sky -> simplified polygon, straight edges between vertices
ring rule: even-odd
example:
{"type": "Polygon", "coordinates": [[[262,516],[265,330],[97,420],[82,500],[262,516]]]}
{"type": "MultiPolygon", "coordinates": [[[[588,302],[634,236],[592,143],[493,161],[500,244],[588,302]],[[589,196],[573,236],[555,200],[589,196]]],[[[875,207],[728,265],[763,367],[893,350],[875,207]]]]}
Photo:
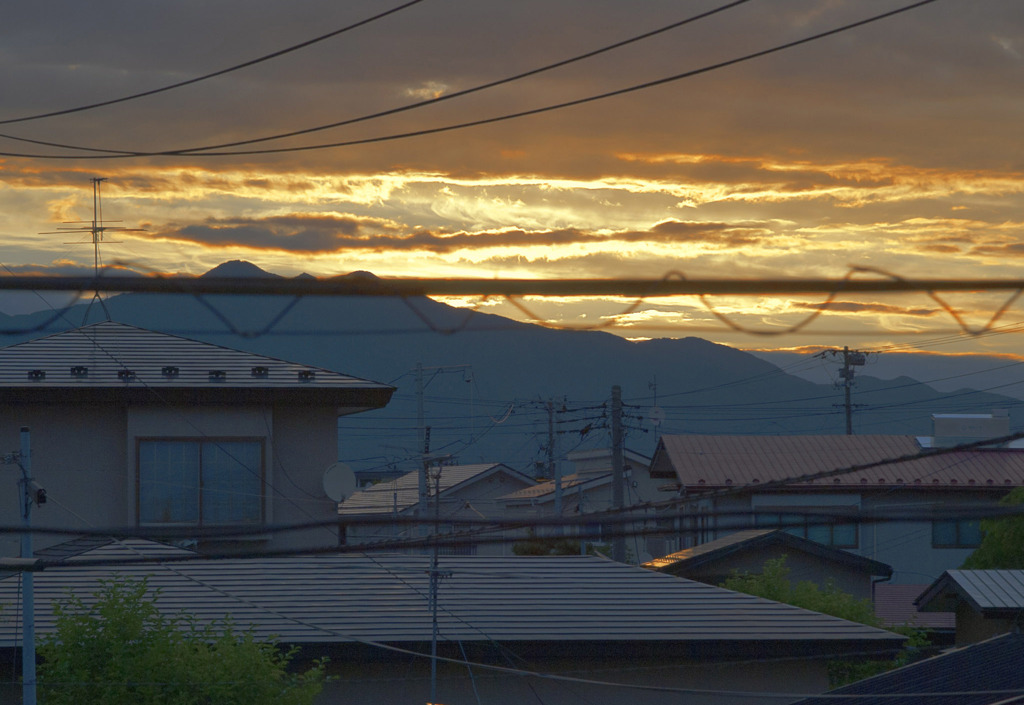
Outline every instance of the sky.
{"type": "MultiPolygon", "coordinates": [[[[158,94],[58,116],[18,120],[129,96],[229,68],[400,7],[401,0],[176,2],[58,1],[7,6],[0,33],[0,264],[8,274],[91,272],[93,253],[87,233],[52,234],[64,223],[92,219],[92,178],[102,178],[103,219],[138,232],[108,232],[101,253],[104,265],[146,274],[198,275],[227,260],[245,260],[276,274],[326,277],[362,270],[389,277],[574,278],[843,278],[854,266],[877,271],[856,278],[1018,278],[1024,255],[1024,9],[1018,0],[939,0],[876,22],[721,68],[701,71],[908,5],[911,0],[686,0],[422,0],[344,33],[264,62],[158,94]],[[597,56],[468,95],[341,127],[205,153],[157,155],[305,130],[442,97],[584,54],[718,8],[722,11],[597,56]],[[505,116],[691,73],[696,75],[562,109],[458,129],[353,145],[259,154],[222,154],[229,151],[305,147],[386,137],[505,116]],[[37,144],[26,140],[150,155],[88,159],[106,153],[37,144]]],[[[906,350],[1017,355],[1024,303],[1015,301],[985,335],[962,335],[954,311],[968,329],[981,329],[1013,292],[986,294],[837,295],[828,309],[796,334],[785,332],[820,309],[828,295],[687,297],[643,300],[450,300],[496,313],[578,327],[605,326],[628,338],[697,336],[743,348],[906,350]]]]}

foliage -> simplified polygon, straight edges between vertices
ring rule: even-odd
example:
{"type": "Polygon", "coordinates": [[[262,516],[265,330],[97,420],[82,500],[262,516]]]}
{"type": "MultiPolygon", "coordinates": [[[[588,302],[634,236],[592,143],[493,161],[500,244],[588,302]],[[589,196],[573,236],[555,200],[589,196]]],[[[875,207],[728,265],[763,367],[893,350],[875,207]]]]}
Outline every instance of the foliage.
{"type": "Polygon", "coordinates": [[[119,579],[103,581],[92,602],[70,595],[55,606],[56,632],[41,640],[39,678],[41,693],[47,705],[102,703],[106,705],[194,705],[215,703],[219,705],[309,705],[321,690],[324,678],[324,663],[318,661],[305,673],[291,673],[288,668],[296,650],[281,651],[274,644],[258,640],[249,632],[236,632],[229,621],[202,627],[186,615],[164,616],[147,596],[147,582],[119,579]]]}
{"type": "MultiPolygon", "coordinates": [[[[556,555],[581,555],[581,541],[565,537],[539,537],[530,529],[527,538],[513,543],[512,548],[513,555],[523,556],[556,555]]],[[[598,555],[609,556],[612,551],[612,544],[599,544],[587,542],[585,551],[586,555],[598,555]]],[[[627,563],[632,561],[632,553],[627,549],[627,563]]]]}
{"type": "MultiPolygon", "coordinates": [[[[982,539],[977,549],[969,555],[962,565],[963,569],[1024,569],[1024,515],[997,519],[986,519],[981,521],[982,539]]],[[[1024,503],[1024,487],[1017,487],[1000,500],[1000,504],[1011,506],[1024,503]]]]}
{"type": "Polygon", "coordinates": [[[728,589],[761,597],[901,634],[908,637],[904,647],[894,659],[881,661],[834,661],[829,663],[830,687],[836,687],[907,664],[922,649],[927,648],[930,644],[924,632],[909,625],[897,627],[885,627],[875,614],[870,600],[857,598],[838,589],[831,580],[821,587],[810,581],[801,581],[794,584],[789,579],[790,569],[785,565],[786,556],[766,561],[760,574],[734,572],[721,586],[728,589]]]}
{"type": "Polygon", "coordinates": [[[531,532],[528,538],[513,543],[512,550],[515,555],[524,556],[553,555],[580,555],[580,542],[566,537],[537,537],[531,532]]]}

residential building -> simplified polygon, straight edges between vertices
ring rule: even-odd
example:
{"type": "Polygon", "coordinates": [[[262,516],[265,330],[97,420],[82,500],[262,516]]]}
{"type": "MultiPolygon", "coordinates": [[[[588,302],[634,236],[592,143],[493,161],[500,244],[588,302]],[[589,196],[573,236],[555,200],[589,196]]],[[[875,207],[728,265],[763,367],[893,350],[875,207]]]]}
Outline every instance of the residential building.
{"type": "Polygon", "coordinates": [[[1024,449],[999,447],[948,450],[953,440],[976,439],[970,432],[998,434],[1008,423],[1003,416],[973,415],[958,426],[950,416],[935,418],[937,435],[930,437],[871,435],[787,436],[743,436],[663,435],[652,460],[651,477],[675,484],[678,508],[684,515],[673,526],[676,549],[692,547],[746,528],[783,528],[794,534],[893,566],[893,584],[926,584],[947,569],[958,567],[981,541],[977,516],[1016,486],[1024,485],[1024,449]]]}
{"type": "MultiPolygon", "coordinates": [[[[560,528],[547,530],[552,534],[561,535],[583,533],[587,544],[607,544],[616,532],[627,532],[627,554],[634,565],[660,554],[661,544],[657,542],[652,549],[642,531],[653,524],[655,511],[645,509],[635,512],[636,521],[626,524],[609,524],[603,514],[615,508],[612,460],[610,447],[571,452],[565,457],[571,469],[557,479],[549,479],[507,494],[499,499],[507,518],[542,519],[571,518],[577,528],[560,528]],[[592,521],[586,521],[588,515],[592,515],[592,521]]],[[[622,501],[624,507],[643,507],[661,496],[658,487],[664,482],[652,479],[650,473],[650,458],[626,449],[623,453],[623,478],[622,501]]]]}
{"type": "Polygon", "coordinates": [[[767,560],[785,559],[789,579],[794,583],[809,581],[821,587],[830,585],[859,599],[872,600],[875,581],[888,580],[893,572],[891,566],[796,536],[782,530],[748,530],[733,533],[697,546],[679,551],[645,563],[643,567],[702,582],[718,585],[735,573],[760,574],[767,560]]]}
{"type": "MultiPolygon", "coordinates": [[[[102,322],[0,349],[0,451],[19,451],[21,427],[29,428],[32,475],[47,492],[48,502],[33,512],[36,525],[67,530],[119,527],[182,532],[200,547],[213,552],[337,545],[336,503],[326,496],[322,483],[324,471],[338,460],[337,418],[385,406],[394,388],[332,371],[231,349],[114,322],[102,322]],[[322,521],[326,526],[286,533],[275,526],[322,521]]],[[[21,516],[16,472],[11,471],[0,504],[0,523],[17,526],[21,516]]],[[[19,538],[9,535],[0,539],[0,555],[17,555],[19,538]]],[[[65,538],[42,535],[35,540],[37,549],[65,538]]]]}
{"type": "MultiPolygon", "coordinates": [[[[300,658],[331,657],[332,680],[319,702],[389,703],[425,702],[430,691],[430,655],[432,642],[441,658],[436,681],[437,701],[452,705],[518,705],[522,703],[617,705],[627,699],[653,705],[709,702],[708,690],[721,691],[713,700],[728,705],[777,705],[777,698],[757,696],[762,692],[821,693],[827,686],[827,662],[835,658],[886,657],[902,646],[903,637],[857,623],[592,556],[442,557],[435,599],[431,591],[431,557],[407,554],[341,554],[253,559],[186,560],[186,551],[133,539],[66,551],[34,576],[36,632],[43,637],[54,629],[53,603],[66,597],[69,590],[88,602],[101,581],[117,574],[123,579],[146,579],[157,608],[171,615],[186,610],[199,627],[230,617],[237,629],[303,649],[300,658]],[[165,558],[172,562],[125,563],[125,559],[165,558]],[[96,563],[115,561],[113,568],[96,563]]],[[[20,584],[16,574],[0,581],[0,646],[13,662],[20,640],[20,584]]],[[[10,684],[8,702],[19,701],[10,684]]]]}
{"type": "MultiPolygon", "coordinates": [[[[357,491],[340,503],[337,511],[345,529],[344,544],[356,545],[421,539],[433,532],[435,516],[443,522],[436,528],[441,534],[449,535],[457,531],[468,531],[473,527],[452,523],[458,520],[487,521],[504,518],[503,508],[498,498],[505,494],[536,485],[535,479],[500,463],[432,466],[424,483],[426,495],[422,503],[420,495],[421,479],[419,470],[388,480],[384,480],[357,491]],[[426,523],[416,524],[415,519],[423,519],[426,523]]],[[[485,536],[496,541],[467,540],[465,544],[446,544],[442,552],[469,555],[503,555],[509,552],[507,544],[491,533],[485,536]]],[[[485,537],[473,535],[476,540],[485,537]]]]}
{"type": "Polygon", "coordinates": [[[1024,570],[950,570],[945,572],[914,601],[922,615],[935,612],[955,614],[956,645],[972,644],[1011,631],[1019,634],[1024,624],[1024,570]]]}

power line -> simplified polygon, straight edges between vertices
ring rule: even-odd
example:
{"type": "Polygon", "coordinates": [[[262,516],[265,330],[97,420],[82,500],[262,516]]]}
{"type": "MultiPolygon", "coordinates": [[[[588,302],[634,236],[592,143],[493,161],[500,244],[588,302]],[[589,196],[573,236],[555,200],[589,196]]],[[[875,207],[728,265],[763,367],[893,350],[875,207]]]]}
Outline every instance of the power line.
{"type": "MultiPolygon", "coordinates": [[[[11,124],[76,113],[125,102],[157,94],[200,82],[258,64],[299,50],[379,20],[424,1],[422,0],[410,0],[401,5],[333,31],[268,54],[219,70],[157,88],[113,99],[60,110],[0,120],[0,125],[11,124]]],[[[20,138],[4,135],[0,135],[9,139],[20,140],[20,138]]]]}
{"type": "MultiPolygon", "coordinates": [[[[197,151],[208,148],[161,151],[98,150],[112,153],[84,155],[55,155],[0,152],[0,156],[52,159],[106,159],[151,156],[228,156],[289,153],[376,143],[449,132],[477,126],[492,124],[578,106],[659,86],[700,75],[793,48],[854,29],[913,10],[932,3],[937,0],[919,0],[913,3],[882,13],[776,46],[673,75],[594,95],[507,114],[435,127],[352,140],[303,146],[231,151],[197,151]]],[[[94,148],[10,137],[16,140],[67,149],[94,151],[94,148]]]]}

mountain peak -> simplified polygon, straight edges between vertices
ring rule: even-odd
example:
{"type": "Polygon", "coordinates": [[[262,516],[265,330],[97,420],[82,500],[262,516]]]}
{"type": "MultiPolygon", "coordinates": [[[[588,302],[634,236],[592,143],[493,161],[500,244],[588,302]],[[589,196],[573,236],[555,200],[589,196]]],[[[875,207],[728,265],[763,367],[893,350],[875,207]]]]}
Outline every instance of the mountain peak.
{"type": "Polygon", "coordinates": [[[279,275],[268,272],[249,262],[240,260],[234,260],[223,263],[203,274],[200,278],[209,277],[229,277],[234,278],[251,277],[278,278],[279,275]]]}

